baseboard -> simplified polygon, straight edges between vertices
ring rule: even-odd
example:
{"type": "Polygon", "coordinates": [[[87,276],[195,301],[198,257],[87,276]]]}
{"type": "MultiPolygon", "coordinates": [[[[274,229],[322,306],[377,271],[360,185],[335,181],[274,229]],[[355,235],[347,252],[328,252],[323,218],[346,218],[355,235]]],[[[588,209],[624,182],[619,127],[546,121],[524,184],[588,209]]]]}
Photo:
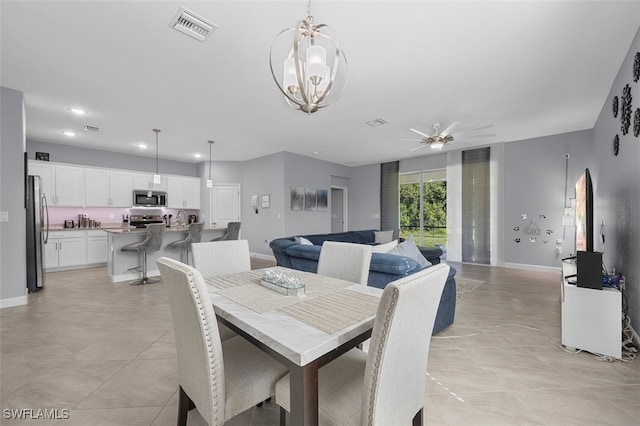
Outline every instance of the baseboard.
{"type": "Polygon", "coordinates": [[[526,264],[508,263],[504,263],[504,267],[507,268],[518,269],[539,272],[544,272],[561,274],[561,267],[549,267],[536,265],[526,264]]]}
{"type": "Polygon", "coordinates": [[[256,257],[275,261],[275,257],[273,255],[258,253],[251,252],[250,255],[256,257]]]}
{"type": "Polygon", "coordinates": [[[1,309],[18,306],[25,305],[27,304],[27,295],[11,298],[0,299],[0,309],[1,309]]]}

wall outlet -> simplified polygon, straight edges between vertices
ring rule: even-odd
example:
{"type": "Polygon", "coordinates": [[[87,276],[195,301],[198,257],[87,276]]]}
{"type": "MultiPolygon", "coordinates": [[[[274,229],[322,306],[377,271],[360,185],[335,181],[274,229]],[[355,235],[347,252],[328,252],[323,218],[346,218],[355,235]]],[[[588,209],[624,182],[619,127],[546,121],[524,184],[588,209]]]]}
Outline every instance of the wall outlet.
{"type": "Polygon", "coordinates": [[[115,214],[111,213],[109,215],[109,219],[115,219],[115,214]]]}
{"type": "Polygon", "coordinates": [[[556,244],[559,244],[557,245],[563,244],[563,239],[559,238],[556,240],[556,244]]]}
{"type": "Polygon", "coordinates": [[[555,249],[555,253],[558,254],[562,254],[562,248],[560,247],[556,247],[555,249]]]}

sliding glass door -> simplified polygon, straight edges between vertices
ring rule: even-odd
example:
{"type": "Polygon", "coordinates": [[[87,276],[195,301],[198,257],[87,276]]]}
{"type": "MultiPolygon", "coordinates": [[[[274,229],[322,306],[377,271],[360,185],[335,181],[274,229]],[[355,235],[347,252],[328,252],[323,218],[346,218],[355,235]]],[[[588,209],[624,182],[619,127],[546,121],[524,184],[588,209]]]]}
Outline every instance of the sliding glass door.
{"type": "Polygon", "coordinates": [[[401,174],[399,178],[400,198],[400,226],[401,236],[405,238],[412,234],[416,244],[424,246],[438,246],[446,251],[446,170],[425,171],[401,174]]]}

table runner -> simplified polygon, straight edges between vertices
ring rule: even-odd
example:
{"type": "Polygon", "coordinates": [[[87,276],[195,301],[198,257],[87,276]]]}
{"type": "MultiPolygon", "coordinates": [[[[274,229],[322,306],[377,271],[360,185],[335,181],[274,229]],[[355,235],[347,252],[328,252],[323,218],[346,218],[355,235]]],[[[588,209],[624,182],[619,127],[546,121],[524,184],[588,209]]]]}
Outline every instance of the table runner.
{"type": "Polygon", "coordinates": [[[345,289],[355,283],[351,282],[300,271],[293,271],[276,267],[267,269],[280,269],[288,274],[299,277],[305,284],[305,296],[288,296],[260,285],[260,280],[266,269],[250,271],[234,274],[205,278],[206,283],[217,289],[218,294],[260,314],[276,310],[322,331],[332,334],[350,325],[376,313],[379,298],[345,289]]]}
{"type": "Polygon", "coordinates": [[[277,310],[283,313],[329,334],[335,333],[376,313],[380,298],[347,289],[342,289],[335,292],[327,293],[318,296],[277,310]]]}

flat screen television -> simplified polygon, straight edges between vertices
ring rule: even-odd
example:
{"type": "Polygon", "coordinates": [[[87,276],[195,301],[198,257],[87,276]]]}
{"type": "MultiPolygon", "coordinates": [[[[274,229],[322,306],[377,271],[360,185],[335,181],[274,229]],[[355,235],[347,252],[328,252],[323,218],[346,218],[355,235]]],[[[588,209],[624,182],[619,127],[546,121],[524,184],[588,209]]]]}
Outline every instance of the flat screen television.
{"type": "Polygon", "coordinates": [[[575,206],[576,229],[575,240],[576,252],[581,251],[594,252],[594,221],[593,216],[594,204],[592,182],[588,167],[577,181],[575,187],[575,196],[576,201],[575,206]]]}

